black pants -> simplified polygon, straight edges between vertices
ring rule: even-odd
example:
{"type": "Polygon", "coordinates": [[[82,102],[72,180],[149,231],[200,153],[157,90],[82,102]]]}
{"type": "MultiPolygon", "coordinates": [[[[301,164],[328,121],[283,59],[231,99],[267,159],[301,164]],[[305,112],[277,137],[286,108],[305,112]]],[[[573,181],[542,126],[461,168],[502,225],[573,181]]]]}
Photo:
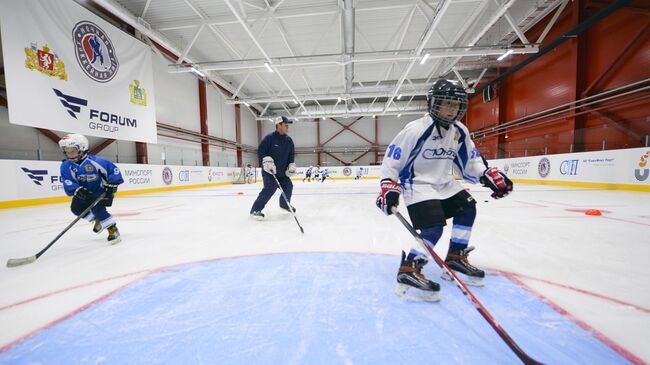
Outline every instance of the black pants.
{"type": "MultiPolygon", "coordinates": [[[[255,211],[261,211],[277,190],[277,183],[271,175],[263,171],[262,175],[264,187],[260,192],[251,209],[251,213],[255,211]]],[[[293,188],[292,181],[286,176],[276,177],[290,202],[293,188]]],[[[282,196],[281,195],[279,199],[279,204],[281,208],[290,209],[282,196]]]]}

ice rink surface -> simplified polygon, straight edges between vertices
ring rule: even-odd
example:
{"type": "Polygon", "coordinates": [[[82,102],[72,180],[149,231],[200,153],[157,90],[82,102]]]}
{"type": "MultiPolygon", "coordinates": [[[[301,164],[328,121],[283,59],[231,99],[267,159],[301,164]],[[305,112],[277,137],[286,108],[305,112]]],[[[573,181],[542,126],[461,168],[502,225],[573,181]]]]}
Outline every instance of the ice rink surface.
{"type": "MultiPolygon", "coordinates": [[[[111,210],[122,233],[123,243],[109,247],[105,234],[95,235],[90,224],[81,221],[35,263],[10,270],[3,265],[7,259],[36,254],[74,218],[65,203],[0,211],[0,363],[121,363],[327,364],[434,363],[518,363],[517,359],[454,284],[440,280],[440,269],[431,262],[424,270],[428,277],[442,284],[440,303],[404,302],[393,294],[400,250],[410,248],[414,240],[395,218],[384,216],[374,205],[378,180],[357,181],[295,182],[293,204],[306,233],[302,236],[290,214],[278,209],[279,193],[267,204],[265,221],[252,221],[247,214],[262,184],[237,185],[117,198],[111,210]]],[[[514,194],[495,202],[485,188],[467,184],[478,203],[478,214],[470,244],[477,247],[469,261],[488,271],[485,288],[469,288],[526,352],[542,362],[554,364],[614,364],[650,362],[650,275],[645,267],[650,256],[650,194],[516,184],[514,194]],[[586,209],[601,209],[603,216],[584,215],[586,209]]],[[[450,232],[449,226],[435,250],[444,257],[450,232]]]]}

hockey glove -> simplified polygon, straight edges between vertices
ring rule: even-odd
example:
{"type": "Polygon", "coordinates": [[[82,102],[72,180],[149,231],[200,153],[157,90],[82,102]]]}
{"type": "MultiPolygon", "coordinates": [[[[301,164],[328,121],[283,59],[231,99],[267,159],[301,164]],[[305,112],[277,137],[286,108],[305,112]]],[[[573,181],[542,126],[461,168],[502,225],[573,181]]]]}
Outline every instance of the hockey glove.
{"type": "Polygon", "coordinates": [[[288,176],[292,176],[296,173],[297,167],[295,163],[290,163],[288,166],[286,171],[285,172],[286,175],[288,176]]]}
{"type": "Polygon", "coordinates": [[[399,203],[399,197],[401,193],[401,186],[398,184],[388,179],[384,179],[386,180],[382,180],[380,186],[381,190],[377,198],[376,203],[377,207],[383,211],[387,215],[392,215],[392,207],[397,207],[399,203]]]}
{"type": "Polygon", "coordinates": [[[94,196],[93,195],[91,191],[84,187],[78,187],[74,192],[74,197],[81,200],[87,200],[94,196]]]}
{"type": "Polygon", "coordinates": [[[489,188],[494,192],[490,195],[495,199],[503,198],[508,195],[513,189],[513,184],[511,180],[504,174],[496,168],[492,167],[485,170],[485,171],[479,180],[484,186],[489,188]]]}
{"type": "Polygon", "coordinates": [[[113,198],[114,200],[114,195],[118,188],[118,185],[114,184],[105,184],[104,187],[105,196],[104,197],[98,204],[98,205],[105,206],[112,206],[113,198]]]}
{"type": "Polygon", "coordinates": [[[276,166],[275,166],[273,158],[269,156],[265,156],[262,161],[263,169],[267,173],[275,175],[277,171],[276,170],[276,166]]]}

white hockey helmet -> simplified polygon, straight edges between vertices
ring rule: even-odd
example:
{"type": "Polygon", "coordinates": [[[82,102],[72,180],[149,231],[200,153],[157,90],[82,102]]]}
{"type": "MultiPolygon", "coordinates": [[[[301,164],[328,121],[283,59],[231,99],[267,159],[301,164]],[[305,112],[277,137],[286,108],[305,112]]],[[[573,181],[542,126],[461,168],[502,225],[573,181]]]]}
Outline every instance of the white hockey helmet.
{"type": "Polygon", "coordinates": [[[66,148],[76,148],[79,152],[78,156],[71,160],[79,160],[83,158],[87,154],[89,146],[88,141],[86,137],[80,134],[68,134],[59,141],[59,146],[67,159],[66,148]]]}

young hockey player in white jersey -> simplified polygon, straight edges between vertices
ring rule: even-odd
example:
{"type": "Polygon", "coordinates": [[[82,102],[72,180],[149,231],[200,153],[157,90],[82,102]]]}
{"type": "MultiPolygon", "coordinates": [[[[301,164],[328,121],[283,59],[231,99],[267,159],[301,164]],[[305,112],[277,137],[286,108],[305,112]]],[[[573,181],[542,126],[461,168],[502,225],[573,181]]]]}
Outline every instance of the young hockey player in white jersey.
{"type": "MultiPolygon", "coordinates": [[[[381,192],[377,199],[377,206],[388,215],[392,214],[391,208],[398,206],[399,197],[402,193],[414,228],[419,230],[422,237],[433,247],[441,236],[447,219],[454,218],[449,249],[445,261],[467,284],[482,285],[484,272],[468,263],[468,254],[474,249],[468,245],[476,214],[476,202],[468,192],[458,183],[450,172],[453,168],[463,179],[472,183],[480,182],[492,190],[492,197],[496,199],[506,196],[513,188],[512,182],[496,168],[487,166],[487,162],[476,149],[466,126],[459,122],[467,108],[467,94],[461,86],[454,82],[440,79],[433,84],[427,95],[428,115],[409,123],[393,140],[386,151],[381,170],[381,192]]],[[[420,271],[427,262],[426,256],[412,248],[408,255],[403,251],[400,267],[397,276],[397,295],[405,295],[410,286],[421,290],[425,299],[434,301],[439,299],[439,284],[426,278],[420,271]]]]}
{"type": "Polygon", "coordinates": [[[320,180],[320,167],[317,165],[312,171],[312,179],[318,181],[320,180]]]}
{"type": "Polygon", "coordinates": [[[363,169],[361,166],[357,171],[356,175],[354,180],[360,180],[363,174],[363,169]]]}
{"type": "Polygon", "coordinates": [[[247,165],[245,168],[245,183],[250,184],[255,182],[254,179],[254,169],[251,164],[247,164],[247,165]]]}

